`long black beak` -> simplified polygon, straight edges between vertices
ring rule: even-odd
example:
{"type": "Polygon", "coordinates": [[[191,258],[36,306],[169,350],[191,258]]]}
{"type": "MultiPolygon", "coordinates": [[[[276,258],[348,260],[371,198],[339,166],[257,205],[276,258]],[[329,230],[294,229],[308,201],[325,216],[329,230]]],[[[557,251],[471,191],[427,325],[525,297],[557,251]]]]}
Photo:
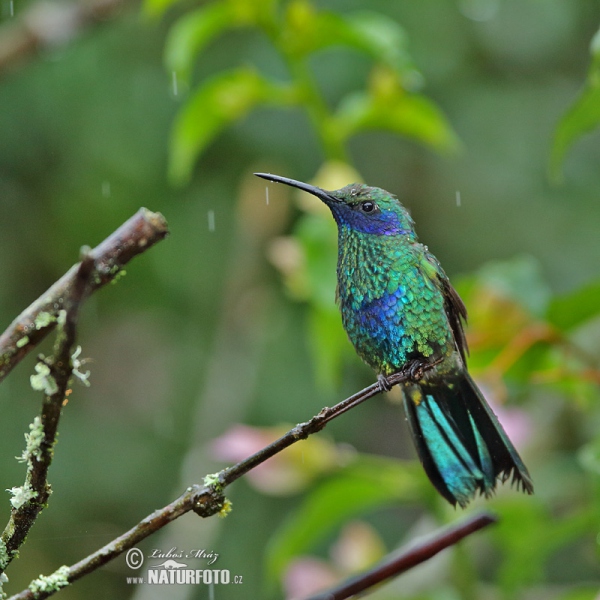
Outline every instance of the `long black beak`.
{"type": "Polygon", "coordinates": [[[284,177],[265,173],[253,173],[257,176],[270,181],[281,183],[294,187],[307,192],[317,197],[326,203],[337,202],[341,201],[333,195],[332,192],[328,192],[318,187],[305,183],[284,177]]]}

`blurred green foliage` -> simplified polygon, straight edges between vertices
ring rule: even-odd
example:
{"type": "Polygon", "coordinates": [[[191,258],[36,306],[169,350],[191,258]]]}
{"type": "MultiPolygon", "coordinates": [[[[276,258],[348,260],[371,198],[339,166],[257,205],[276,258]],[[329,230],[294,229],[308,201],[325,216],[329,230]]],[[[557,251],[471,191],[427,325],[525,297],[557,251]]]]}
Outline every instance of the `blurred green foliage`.
{"type": "MultiPolygon", "coordinates": [[[[6,324],[77,259],[79,245],[98,243],[142,204],[165,213],[173,235],[127,268],[129,276],[90,299],[82,315],[82,356],[93,357],[90,390],[76,385],[65,412],[50,478],[55,493],[10,572],[9,591],[21,590],[35,576],[79,560],[224,463],[213,442],[217,437],[249,454],[234,426],[241,421],[257,428],[302,420],[374,380],[372,372],[358,361],[344,335],[335,304],[335,228],[330,216],[298,195],[290,211],[287,191],[253,179],[252,170],[269,170],[334,189],[359,178],[394,192],[411,208],[419,232],[458,287],[470,311],[470,366],[532,470],[537,495],[525,498],[505,485],[494,500],[476,502],[499,513],[502,523],[373,593],[372,598],[520,598],[593,599],[599,593],[600,473],[600,282],[598,132],[572,143],[595,126],[596,53],[590,68],[588,48],[600,21],[600,10],[594,1],[459,0],[455,2],[217,1],[201,4],[147,0],[144,20],[130,8],[102,28],[3,77],[0,87],[0,312],[6,324]],[[548,154],[553,173],[565,170],[561,187],[546,180],[548,154]]],[[[389,403],[373,400],[330,424],[325,432],[281,455],[258,479],[249,477],[227,490],[235,508],[227,519],[202,521],[189,514],[140,546],[143,550],[207,548],[221,554],[217,566],[244,576],[244,586],[216,589],[219,598],[267,598],[293,594],[293,570],[309,582],[319,571],[339,578],[459,515],[435,495],[415,459],[393,393],[389,403]],[[347,558],[357,546],[376,548],[353,562],[347,558]]],[[[31,356],[1,385],[0,490],[21,484],[23,435],[39,408],[40,398],[27,385],[35,359],[31,356]]],[[[125,583],[132,572],[121,559],[60,593],[65,598],[116,597],[151,598],[153,589],[125,583]]],[[[178,597],[209,598],[207,588],[177,589],[178,597]]],[[[5,2],[0,18],[5,25],[13,18],[5,2]]]]}
{"type": "Polygon", "coordinates": [[[551,158],[551,172],[555,178],[559,178],[561,174],[561,167],[566,153],[573,143],[584,134],[591,131],[600,125],[600,29],[590,43],[591,63],[584,87],[579,97],[573,104],[559,122],[555,132],[551,158]]]}
{"type": "MultiPolygon", "coordinates": [[[[285,3],[263,0],[250,3],[243,0],[219,0],[183,15],[172,26],[165,48],[165,63],[175,79],[189,85],[195,62],[212,39],[230,29],[254,28],[267,38],[288,68],[291,77],[289,83],[273,80],[249,67],[237,68],[201,82],[192,91],[175,124],[171,141],[170,175],[175,184],[188,181],[197,158],[224,127],[257,106],[300,107],[308,112],[327,156],[332,159],[343,159],[347,156],[345,145],[352,136],[369,129],[379,129],[410,137],[440,150],[453,150],[458,142],[438,107],[426,97],[414,92],[422,80],[407,51],[405,33],[397,22],[380,13],[363,11],[341,15],[321,10],[307,0],[295,0],[285,3]],[[330,110],[318,89],[308,63],[315,55],[334,45],[365,54],[373,60],[373,71],[365,89],[347,94],[341,98],[335,110],[330,110]]],[[[146,9],[149,14],[159,13],[167,6],[161,1],[147,0],[146,9]]]]}

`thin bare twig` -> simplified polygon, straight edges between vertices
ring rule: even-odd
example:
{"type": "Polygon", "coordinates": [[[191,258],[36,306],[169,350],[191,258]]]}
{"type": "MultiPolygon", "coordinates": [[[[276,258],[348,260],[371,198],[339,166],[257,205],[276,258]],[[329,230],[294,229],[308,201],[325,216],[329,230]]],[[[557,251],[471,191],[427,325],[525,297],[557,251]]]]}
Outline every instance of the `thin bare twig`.
{"type": "Polygon", "coordinates": [[[73,371],[72,355],[74,351],[76,336],[76,325],[80,306],[90,283],[90,278],[94,270],[94,261],[89,254],[85,254],[77,270],[69,294],[65,300],[65,309],[52,356],[47,359],[40,357],[40,365],[41,369],[38,373],[42,378],[40,386],[45,390],[45,395],[39,425],[32,427],[32,432],[28,437],[27,448],[22,459],[27,462],[28,468],[24,486],[13,490],[13,507],[9,521],[2,535],[2,542],[6,551],[6,560],[0,566],[1,574],[15,556],[37,518],[46,505],[51,491],[47,478],[48,470],[52,461],[58,426],[63,404],[73,371]],[[31,442],[31,436],[40,436],[31,442]]]}
{"type": "MultiPolygon", "coordinates": [[[[374,383],[332,407],[323,409],[309,421],[297,425],[274,442],[242,461],[215,474],[205,477],[205,486],[195,485],[191,486],[177,499],[165,507],[154,512],[128,531],[103,547],[70,567],[65,568],[65,584],[72,582],[104,565],[177,518],[188,512],[193,511],[201,517],[208,517],[227,510],[227,502],[223,492],[224,488],[263,462],[295,443],[323,429],[328,422],[368,399],[381,392],[380,383],[374,383]]],[[[34,593],[28,588],[11,597],[10,600],[41,600],[54,594],[58,589],[48,589],[34,593]]],[[[392,386],[410,379],[411,375],[408,369],[392,375],[387,378],[388,383],[392,386]]]]}
{"type": "MultiPolygon", "coordinates": [[[[77,276],[79,264],[75,264],[68,272],[16,318],[0,337],[0,382],[56,325],[59,312],[65,308],[65,299],[69,293],[77,276]]],[[[95,264],[90,277],[90,283],[82,301],[91,293],[114,279],[129,261],[168,235],[167,223],[162,215],[143,208],[88,254],[95,264]]]]}
{"type": "MultiPolygon", "coordinates": [[[[219,473],[220,486],[225,487],[258,465],[299,440],[305,439],[310,435],[322,430],[328,422],[381,392],[380,383],[374,383],[330,408],[325,406],[318,414],[308,421],[298,425],[274,442],[242,461],[231,467],[225,469],[219,473]]],[[[387,381],[390,386],[409,380],[411,376],[408,370],[398,372],[387,377],[387,381]]]]}
{"type": "Polygon", "coordinates": [[[411,547],[403,549],[396,556],[388,557],[370,570],[347,580],[335,587],[307,598],[306,600],[344,600],[362,592],[388,579],[397,576],[432,557],[441,551],[455,544],[472,533],[497,522],[497,517],[488,513],[479,513],[438,532],[428,540],[416,544],[411,547]]]}

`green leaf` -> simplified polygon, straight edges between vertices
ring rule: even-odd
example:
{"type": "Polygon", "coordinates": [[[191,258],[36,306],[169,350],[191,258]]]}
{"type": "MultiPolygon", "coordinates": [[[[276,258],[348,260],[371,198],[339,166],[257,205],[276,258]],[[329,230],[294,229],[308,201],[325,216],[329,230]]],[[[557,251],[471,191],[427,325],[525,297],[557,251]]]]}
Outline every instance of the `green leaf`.
{"type": "Polygon", "coordinates": [[[516,597],[517,590],[536,583],[543,579],[546,562],[557,550],[567,545],[577,538],[585,534],[595,527],[595,515],[593,510],[583,511],[561,516],[560,520],[553,518],[541,501],[534,498],[520,499],[496,502],[494,508],[499,508],[500,518],[498,526],[493,529],[492,535],[504,553],[499,569],[498,581],[507,597],[516,597]]]}
{"type": "Polygon", "coordinates": [[[362,11],[343,16],[324,12],[319,19],[318,31],[321,48],[333,45],[344,45],[355,49],[370,56],[379,62],[389,67],[399,75],[404,88],[413,89],[420,86],[423,80],[422,76],[413,63],[407,49],[407,39],[404,29],[394,20],[382,14],[368,11],[362,11]]]}
{"type": "Polygon", "coordinates": [[[550,174],[556,180],[560,180],[562,176],[562,165],[566,154],[569,149],[578,138],[596,128],[600,123],[600,29],[593,38],[591,45],[592,62],[585,85],[579,97],[562,117],[555,131],[550,160],[550,174]]]}
{"type": "Polygon", "coordinates": [[[340,28],[340,38],[349,45],[367,53],[383,64],[392,68],[401,78],[403,87],[409,89],[422,85],[422,76],[413,63],[407,49],[407,39],[404,29],[394,20],[384,15],[373,12],[362,11],[350,15],[345,18],[346,27],[340,28]]]}
{"type": "Polygon", "coordinates": [[[295,238],[301,246],[304,259],[304,274],[303,279],[306,283],[305,298],[310,304],[308,315],[309,322],[308,335],[317,383],[325,390],[334,390],[339,381],[344,356],[351,357],[355,355],[354,351],[343,328],[340,313],[335,301],[337,252],[337,226],[327,210],[327,214],[311,213],[303,215],[299,220],[295,230],[295,238]]]}
{"type": "Polygon", "coordinates": [[[309,342],[312,350],[311,355],[316,373],[317,384],[327,391],[333,391],[340,381],[343,358],[346,356],[350,357],[356,355],[343,328],[339,311],[335,305],[329,309],[313,305],[308,312],[309,324],[309,342]]]}
{"type": "Polygon", "coordinates": [[[234,25],[232,11],[229,4],[219,3],[204,6],[184,15],[171,27],[165,43],[165,63],[168,70],[175,71],[180,78],[187,81],[189,79],[195,58],[210,41],[229,26],[234,25]]]}
{"type": "Polygon", "coordinates": [[[305,214],[299,220],[294,232],[295,238],[300,244],[305,259],[306,279],[308,285],[307,298],[313,304],[328,309],[335,307],[335,291],[337,283],[336,271],[337,259],[337,228],[335,222],[329,214],[305,214]]]}
{"type": "Polygon", "coordinates": [[[375,12],[365,11],[342,15],[324,11],[318,11],[305,2],[290,2],[286,15],[284,40],[287,52],[300,58],[332,46],[342,46],[354,49],[369,56],[379,63],[392,69],[401,79],[403,87],[413,89],[421,85],[423,78],[413,63],[407,49],[407,39],[403,28],[394,20],[384,15],[375,12]]]}
{"type": "Polygon", "coordinates": [[[598,596],[598,589],[597,585],[591,584],[584,585],[567,591],[563,594],[557,597],[557,600],[597,600],[598,596]]]}
{"type": "Polygon", "coordinates": [[[194,60],[207,44],[227,28],[260,26],[262,24],[271,22],[275,8],[276,0],[255,0],[251,2],[244,0],[222,0],[217,2],[203,6],[184,15],[171,27],[165,44],[165,63],[168,69],[175,72],[184,80],[189,79],[192,69],[194,60]]]}
{"type": "Polygon", "coordinates": [[[174,184],[183,184],[190,178],[195,160],[222,129],[230,123],[243,117],[258,104],[265,103],[285,104],[289,101],[288,89],[270,82],[251,69],[243,68],[220,74],[204,82],[192,95],[177,116],[171,136],[169,175],[174,184]]]}
{"type": "MultiPolygon", "coordinates": [[[[568,356],[564,351],[557,354],[556,366],[554,372],[562,374],[555,381],[550,381],[544,385],[567,398],[572,402],[576,403],[578,409],[588,409],[597,405],[598,401],[598,383],[585,374],[580,364],[570,365],[570,363],[574,363],[578,359],[568,356]]],[[[532,369],[528,374],[531,376],[532,369]]]]}
{"type": "Polygon", "coordinates": [[[173,5],[181,0],[143,0],[143,12],[148,16],[152,18],[156,18],[160,17],[173,5]]]}
{"type": "Polygon", "coordinates": [[[376,508],[400,502],[412,502],[424,496],[426,482],[419,465],[378,457],[362,455],[352,466],[345,469],[341,475],[325,482],[311,493],[297,511],[293,513],[272,538],[267,548],[266,559],[267,578],[272,583],[280,577],[294,557],[307,552],[333,530],[349,519],[376,508]]]}
{"type": "Polygon", "coordinates": [[[562,330],[569,330],[600,314],[600,280],[591,283],[571,293],[554,298],[548,307],[547,318],[549,322],[562,330]]]}
{"type": "Polygon", "coordinates": [[[342,140],[362,131],[369,130],[382,130],[412,138],[439,151],[454,152],[460,147],[458,140],[447,120],[436,104],[424,96],[416,94],[408,94],[402,88],[384,84],[377,87],[389,87],[384,91],[357,92],[348,96],[341,102],[334,119],[333,127],[342,140]]]}
{"type": "Polygon", "coordinates": [[[545,315],[551,296],[551,291],[543,275],[539,261],[534,257],[527,255],[522,255],[506,261],[490,262],[481,268],[477,276],[480,282],[508,298],[514,300],[527,309],[534,316],[541,317],[545,315]]]}

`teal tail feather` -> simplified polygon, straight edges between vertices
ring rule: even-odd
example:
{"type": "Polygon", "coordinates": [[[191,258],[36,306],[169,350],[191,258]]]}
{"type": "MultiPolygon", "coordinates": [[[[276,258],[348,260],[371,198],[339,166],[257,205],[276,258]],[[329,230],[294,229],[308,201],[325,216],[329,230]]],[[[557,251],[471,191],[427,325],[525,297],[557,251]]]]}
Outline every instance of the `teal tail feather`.
{"type": "Polygon", "coordinates": [[[533,493],[533,483],[525,465],[475,383],[465,371],[453,377],[406,385],[404,389],[404,401],[408,422],[419,457],[429,478],[441,494],[453,505],[459,504],[463,509],[478,492],[488,497],[493,494],[498,479],[505,481],[512,476],[512,482],[529,494],[533,493]]]}

